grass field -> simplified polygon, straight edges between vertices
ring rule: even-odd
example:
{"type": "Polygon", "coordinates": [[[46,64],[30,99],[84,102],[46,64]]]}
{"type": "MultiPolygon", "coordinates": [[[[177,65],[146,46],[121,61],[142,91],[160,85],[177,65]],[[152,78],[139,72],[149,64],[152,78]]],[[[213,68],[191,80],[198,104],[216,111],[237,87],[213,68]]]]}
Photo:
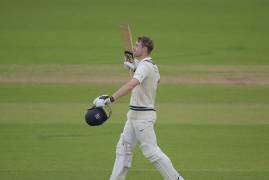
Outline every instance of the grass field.
{"type": "MultiPolygon", "coordinates": [[[[130,77],[122,65],[122,51],[119,26],[122,22],[130,22],[134,37],[145,33],[154,39],[156,47],[152,56],[159,66],[161,73],[161,82],[157,95],[158,120],[155,127],[160,146],[187,180],[266,180],[269,176],[269,26],[267,22],[269,2],[265,0],[252,1],[248,0],[199,0],[135,1],[129,2],[121,0],[110,1],[84,0],[12,1],[0,0],[0,173],[0,180],[57,180],[61,179],[72,180],[105,180],[109,178],[114,161],[116,144],[125,121],[130,97],[124,97],[112,106],[113,114],[110,120],[101,127],[88,127],[84,121],[84,113],[92,99],[99,95],[112,93],[130,77]]],[[[137,148],[135,152],[133,165],[126,180],[163,179],[137,148]]]]}

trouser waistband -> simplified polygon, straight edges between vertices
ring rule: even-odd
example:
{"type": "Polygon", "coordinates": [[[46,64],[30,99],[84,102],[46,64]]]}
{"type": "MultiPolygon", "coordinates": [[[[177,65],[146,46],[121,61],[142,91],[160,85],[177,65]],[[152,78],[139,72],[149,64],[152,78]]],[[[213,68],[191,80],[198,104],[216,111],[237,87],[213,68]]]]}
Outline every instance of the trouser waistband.
{"type": "Polygon", "coordinates": [[[157,111],[155,109],[148,107],[134,106],[130,105],[129,108],[130,109],[136,111],[157,111]]]}

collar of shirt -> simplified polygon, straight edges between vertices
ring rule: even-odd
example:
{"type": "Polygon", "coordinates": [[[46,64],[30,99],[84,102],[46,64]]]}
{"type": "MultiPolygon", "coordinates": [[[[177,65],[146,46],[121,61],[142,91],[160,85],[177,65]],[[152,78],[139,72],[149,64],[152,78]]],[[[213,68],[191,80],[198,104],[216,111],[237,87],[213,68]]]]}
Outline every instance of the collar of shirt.
{"type": "Polygon", "coordinates": [[[146,60],[152,60],[152,58],[151,57],[147,57],[141,60],[139,60],[139,64],[140,63],[146,60]]]}
{"type": "Polygon", "coordinates": [[[151,57],[147,57],[139,61],[141,62],[147,60],[152,60],[152,58],[151,57]]]}

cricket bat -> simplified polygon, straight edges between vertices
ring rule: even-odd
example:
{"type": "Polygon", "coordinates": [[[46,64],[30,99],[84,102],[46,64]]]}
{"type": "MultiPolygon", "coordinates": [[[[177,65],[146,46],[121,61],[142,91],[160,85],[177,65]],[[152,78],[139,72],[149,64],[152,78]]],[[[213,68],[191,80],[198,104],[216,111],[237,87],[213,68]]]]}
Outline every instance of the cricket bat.
{"type": "Polygon", "coordinates": [[[131,32],[129,24],[122,24],[120,27],[122,36],[124,51],[124,53],[127,59],[127,61],[132,62],[134,61],[133,50],[133,45],[131,32]]]}

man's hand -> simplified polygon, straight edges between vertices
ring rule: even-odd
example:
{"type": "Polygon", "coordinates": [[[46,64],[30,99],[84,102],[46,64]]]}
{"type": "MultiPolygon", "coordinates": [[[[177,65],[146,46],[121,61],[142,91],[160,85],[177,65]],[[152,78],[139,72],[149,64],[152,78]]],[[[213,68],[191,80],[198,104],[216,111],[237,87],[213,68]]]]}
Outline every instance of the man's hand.
{"type": "Polygon", "coordinates": [[[112,97],[114,96],[102,95],[100,96],[99,96],[96,98],[95,99],[93,102],[93,104],[97,107],[102,107],[106,105],[106,104],[110,104],[116,100],[112,97]]]}

